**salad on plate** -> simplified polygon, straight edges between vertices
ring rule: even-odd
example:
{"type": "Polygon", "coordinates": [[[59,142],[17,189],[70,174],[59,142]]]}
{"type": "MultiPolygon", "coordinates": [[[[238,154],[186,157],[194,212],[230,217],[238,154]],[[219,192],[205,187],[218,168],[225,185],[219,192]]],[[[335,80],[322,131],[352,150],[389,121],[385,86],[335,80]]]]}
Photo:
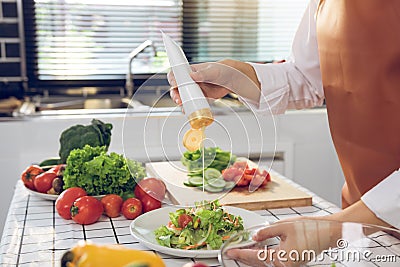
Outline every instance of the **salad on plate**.
{"type": "Polygon", "coordinates": [[[154,231],[155,237],[158,243],[163,246],[172,248],[188,250],[200,250],[198,249],[214,250],[219,249],[225,241],[238,232],[244,229],[243,220],[240,216],[230,214],[224,210],[217,200],[210,202],[204,201],[196,204],[195,207],[178,209],[174,212],[169,212],[169,217],[170,221],[165,225],[158,228],[154,231]]]}

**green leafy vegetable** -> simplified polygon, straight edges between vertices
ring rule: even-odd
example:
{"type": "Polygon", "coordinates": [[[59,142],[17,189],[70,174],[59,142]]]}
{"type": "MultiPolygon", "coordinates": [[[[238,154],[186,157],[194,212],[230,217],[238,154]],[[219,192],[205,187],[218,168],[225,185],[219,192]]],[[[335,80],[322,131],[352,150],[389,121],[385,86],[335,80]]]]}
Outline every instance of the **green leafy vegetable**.
{"type": "Polygon", "coordinates": [[[93,147],[104,146],[107,150],[110,144],[111,138],[111,131],[113,126],[109,123],[103,123],[101,120],[93,119],[90,125],[75,125],[63,131],[61,135],[59,140],[60,144],[59,154],[61,163],[65,163],[70,153],[73,149],[82,148],[86,145],[89,145],[93,147]]]}
{"type": "Polygon", "coordinates": [[[196,249],[218,249],[222,246],[223,242],[233,235],[244,229],[242,218],[228,213],[222,208],[217,200],[212,202],[205,202],[197,203],[195,208],[179,209],[174,212],[169,214],[170,220],[167,226],[163,225],[154,231],[155,236],[158,243],[163,246],[174,248],[191,250],[196,249]],[[183,227],[179,224],[180,218],[181,215],[190,216],[191,221],[183,227]]]}
{"type": "Polygon", "coordinates": [[[235,162],[236,156],[227,151],[222,150],[218,147],[212,147],[208,148],[204,148],[204,167],[203,162],[202,152],[200,149],[192,152],[190,151],[185,151],[181,159],[182,164],[187,167],[189,172],[188,176],[202,176],[203,171],[208,168],[214,168],[220,171],[228,167],[235,162]]]}
{"type": "Polygon", "coordinates": [[[72,187],[82,187],[90,195],[115,194],[123,196],[134,191],[135,186],[138,181],[145,177],[145,169],[141,163],[131,160],[125,159],[122,155],[115,153],[106,154],[106,147],[92,147],[87,145],[80,149],[72,150],[67,160],[67,163],[63,178],[64,182],[64,189],[72,187]]]}

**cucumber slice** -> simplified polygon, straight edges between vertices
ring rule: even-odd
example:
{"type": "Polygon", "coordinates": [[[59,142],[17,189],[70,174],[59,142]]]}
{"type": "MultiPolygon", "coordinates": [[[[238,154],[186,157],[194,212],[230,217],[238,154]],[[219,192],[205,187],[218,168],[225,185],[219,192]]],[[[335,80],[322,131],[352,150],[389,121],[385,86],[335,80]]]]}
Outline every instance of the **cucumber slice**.
{"type": "Polygon", "coordinates": [[[229,190],[235,187],[236,183],[235,185],[235,182],[231,181],[225,181],[226,183],[224,188],[225,190],[229,190]]]}
{"type": "Polygon", "coordinates": [[[183,183],[185,186],[192,187],[198,187],[192,184],[188,181],[184,181],[183,183]]]}
{"type": "Polygon", "coordinates": [[[208,185],[209,185],[215,188],[222,188],[222,189],[224,188],[226,184],[225,180],[218,178],[216,179],[214,179],[208,180],[208,185]]]}
{"type": "Polygon", "coordinates": [[[206,180],[215,179],[221,177],[221,172],[218,170],[214,168],[208,168],[204,171],[204,175],[206,180]]]}
{"type": "Polygon", "coordinates": [[[202,186],[203,184],[203,177],[195,176],[191,177],[189,177],[188,180],[189,183],[193,185],[191,186],[202,186]]]}
{"type": "Polygon", "coordinates": [[[208,184],[207,183],[204,187],[205,190],[211,193],[216,193],[221,192],[223,191],[223,187],[221,188],[217,188],[212,186],[208,184]]]}

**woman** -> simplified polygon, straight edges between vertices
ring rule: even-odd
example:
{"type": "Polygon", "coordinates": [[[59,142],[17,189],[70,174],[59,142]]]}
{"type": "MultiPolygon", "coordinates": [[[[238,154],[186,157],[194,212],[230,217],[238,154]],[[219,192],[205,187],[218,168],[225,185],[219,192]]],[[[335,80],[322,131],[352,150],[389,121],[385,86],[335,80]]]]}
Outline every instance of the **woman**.
{"type": "MultiPolygon", "coordinates": [[[[400,1],[394,0],[381,1],[377,0],[311,0],[294,39],[291,59],[287,62],[279,64],[253,64],[230,60],[225,60],[218,63],[206,63],[193,66],[192,78],[200,84],[206,96],[219,99],[231,90],[240,95],[242,100],[259,112],[283,113],[287,108],[306,108],[322,104],[325,99],[332,138],[346,179],[342,192],[342,205],[344,209],[338,213],[323,217],[323,219],[369,223],[390,227],[400,228],[400,128],[400,30],[400,1]],[[257,88],[248,91],[244,88],[257,88]]],[[[271,234],[267,229],[258,234],[255,239],[264,239],[273,235],[284,234],[284,229],[276,230],[271,234]]],[[[176,102],[180,103],[179,93],[173,88],[170,95],[176,102]]],[[[169,79],[172,86],[176,86],[173,75],[169,73],[169,79]]],[[[239,252],[233,258],[250,257],[239,252]]]]}

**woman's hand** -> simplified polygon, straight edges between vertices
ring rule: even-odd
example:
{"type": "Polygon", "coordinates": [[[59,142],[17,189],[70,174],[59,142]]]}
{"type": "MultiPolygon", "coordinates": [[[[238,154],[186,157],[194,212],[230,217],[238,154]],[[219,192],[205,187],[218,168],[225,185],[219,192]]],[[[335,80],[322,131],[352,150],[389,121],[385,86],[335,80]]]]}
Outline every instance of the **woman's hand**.
{"type": "MultiPolygon", "coordinates": [[[[210,63],[203,63],[191,65],[192,71],[191,76],[194,81],[199,84],[205,96],[208,98],[218,99],[232,92],[254,101],[259,101],[260,93],[260,85],[254,70],[250,64],[234,60],[227,59],[218,62],[210,63]]],[[[168,72],[168,80],[171,86],[170,96],[179,106],[182,102],[179,95],[176,81],[172,71],[168,72]]]]}
{"type": "Polygon", "coordinates": [[[188,263],[183,266],[184,267],[209,267],[208,265],[200,262],[196,262],[198,263],[188,263]]]}
{"type": "Polygon", "coordinates": [[[312,260],[320,254],[325,249],[335,246],[338,237],[340,236],[328,221],[315,220],[316,218],[297,219],[296,223],[292,223],[291,220],[281,221],[264,228],[257,232],[253,237],[253,240],[261,242],[267,239],[277,237],[280,239],[279,245],[273,247],[250,249],[233,249],[226,251],[229,258],[237,260],[251,266],[263,267],[266,266],[298,266],[312,260]]]}

